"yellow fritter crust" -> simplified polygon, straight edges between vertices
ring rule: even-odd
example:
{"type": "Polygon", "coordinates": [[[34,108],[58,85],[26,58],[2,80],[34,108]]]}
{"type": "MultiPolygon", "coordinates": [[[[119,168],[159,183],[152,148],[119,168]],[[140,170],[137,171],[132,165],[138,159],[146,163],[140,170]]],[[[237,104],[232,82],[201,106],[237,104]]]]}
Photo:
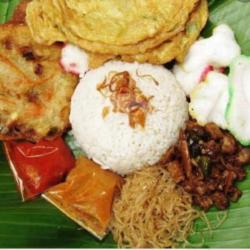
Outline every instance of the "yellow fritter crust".
{"type": "Polygon", "coordinates": [[[37,141],[43,138],[52,138],[62,134],[65,129],[70,125],[68,120],[70,105],[70,100],[77,82],[77,78],[70,74],[64,72],[59,63],[62,45],[57,44],[49,47],[35,44],[32,39],[29,29],[25,24],[9,23],[10,24],[1,25],[0,30],[0,140],[25,139],[33,141],[37,141]]]}

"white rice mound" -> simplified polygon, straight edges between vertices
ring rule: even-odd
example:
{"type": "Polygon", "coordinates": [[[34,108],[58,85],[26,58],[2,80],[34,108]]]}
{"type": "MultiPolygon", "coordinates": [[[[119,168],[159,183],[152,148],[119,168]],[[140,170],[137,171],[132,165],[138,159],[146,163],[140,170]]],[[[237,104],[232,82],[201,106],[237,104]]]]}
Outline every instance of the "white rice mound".
{"type": "Polygon", "coordinates": [[[149,64],[127,63],[115,61],[111,61],[99,68],[87,72],[78,85],[72,97],[70,119],[73,134],[80,146],[85,152],[89,158],[100,164],[105,169],[110,169],[119,174],[124,175],[128,174],[143,167],[157,163],[168,148],[177,142],[180,129],[185,126],[185,122],[188,117],[188,106],[184,92],[180,88],[171,72],[163,67],[149,64]],[[113,106],[109,99],[104,97],[97,89],[97,85],[103,82],[105,78],[111,71],[119,72],[128,71],[132,77],[136,81],[136,85],[143,93],[147,97],[153,96],[150,102],[154,109],[152,113],[147,113],[145,127],[137,126],[133,128],[129,126],[129,119],[127,114],[118,112],[116,113],[112,112],[113,106]],[[104,119],[102,113],[103,107],[110,107],[110,112],[104,119]],[[151,75],[160,84],[158,85],[149,77],[140,77],[143,75],[151,75]]]}

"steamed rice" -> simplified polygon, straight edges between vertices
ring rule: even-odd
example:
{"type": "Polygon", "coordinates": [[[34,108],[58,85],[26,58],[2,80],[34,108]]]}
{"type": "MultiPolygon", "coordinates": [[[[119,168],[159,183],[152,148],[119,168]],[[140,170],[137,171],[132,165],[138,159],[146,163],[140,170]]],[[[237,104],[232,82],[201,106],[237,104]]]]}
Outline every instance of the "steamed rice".
{"type": "Polygon", "coordinates": [[[70,119],[73,133],[78,143],[86,153],[88,157],[100,164],[105,169],[110,169],[122,175],[130,173],[145,166],[152,165],[158,162],[167,149],[177,141],[180,129],[184,126],[188,116],[188,106],[186,100],[185,95],[178,85],[172,73],[162,66],[155,66],[146,64],[115,62],[109,62],[97,69],[87,72],[78,85],[72,99],[70,119]],[[138,126],[134,128],[129,126],[128,115],[123,113],[118,113],[111,112],[104,118],[102,114],[103,108],[109,106],[111,111],[113,108],[111,101],[100,93],[96,88],[108,75],[111,71],[120,72],[127,71],[136,82],[136,86],[148,97],[153,96],[149,103],[155,108],[153,112],[147,114],[145,128],[138,126]]]}

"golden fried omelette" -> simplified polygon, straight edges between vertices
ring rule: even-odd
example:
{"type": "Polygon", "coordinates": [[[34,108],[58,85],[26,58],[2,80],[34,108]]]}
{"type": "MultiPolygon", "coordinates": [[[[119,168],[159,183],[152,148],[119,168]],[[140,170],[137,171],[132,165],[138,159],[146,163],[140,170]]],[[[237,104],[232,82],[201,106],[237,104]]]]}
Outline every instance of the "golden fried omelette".
{"type": "MultiPolygon", "coordinates": [[[[149,50],[144,53],[140,53],[132,55],[130,54],[122,54],[117,57],[124,61],[131,62],[137,61],[138,62],[143,63],[147,62],[153,64],[163,64],[170,61],[174,59],[181,63],[184,59],[188,50],[193,43],[198,38],[201,31],[204,27],[206,23],[208,16],[208,7],[207,0],[201,0],[201,1],[191,14],[189,19],[186,25],[185,30],[179,33],[171,39],[166,41],[159,46],[149,50]]],[[[110,55],[100,57],[103,54],[97,54],[89,53],[89,57],[90,65],[93,67],[99,66],[107,60],[112,58],[110,55]],[[99,58],[99,56],[101,60],[95,60],[99,58]]],[[[113,58],[117,58],[114,54],[113,58]]]]}
{"type": "Polygon", "coordinates": [[[175,59],[181,62],[192,43],[197,39],[207,20],[208,14],[207,0],[150,0],[146,1],[136,0],[123,1],[115,0],[108,0],[104,1],[94,0],[90,1],[86,0],[34,0],[27,6],[26,17],[26,21],[36,42],[48,45],[52,44],[56,41],[70,42],[84,49],[89,55],[89,64],[91,68],[98,67],[106,61],[112,59],[119,59],[130,62],[135,61],[142,63],[163,64],[175,59]]]}
{"type": "Polygon", "coordinates": [[[147,50],[155,47],[183,31],[191,13],[201,0],[150,0],[146,1],[134,0],[125,1],[113,0],[102,1],[74,0],[33,0],[28,6],[26,20],[34,39],[39,43],[51,45],[55,41],[71,42],[93,53],[108,54],[115,54],[113,55],[143,53],[147,50]]]}
{"type": "Polygon", "coordinates": [[[175,59],[180,62],[183,60],[188,50],[193,43],[198,38],[201,31],[204,27],[207,21],[208,15],[208,9],[207,0],[201,0],[200,4],[199,4],[191,15],[190,19],[188,22],[185,30],[181,32],[170,40],[165,42],[159,46],[150,50],[146,52],[133,55],[121,55],[121,59],[125,61],[131,62],[136,61],[143,63],[148,62],[154,64],[163,64],[172,60],[175,59]]]}
{"type": "Polygon", "coordinates": [[[18,24],[11,23],[0,26],[0,140],[21,139],[27,139],[33,141],[37,141],[43,138],[52,138],[62,133],[69,125],[69,118],[70,100],[77,82],[77,78],[70,74],[64,72],[59,63],[61,51],[61,45],[55,45],[48,47],[35,44],[32,39],[29,29],[25,24],[18,24]]]}

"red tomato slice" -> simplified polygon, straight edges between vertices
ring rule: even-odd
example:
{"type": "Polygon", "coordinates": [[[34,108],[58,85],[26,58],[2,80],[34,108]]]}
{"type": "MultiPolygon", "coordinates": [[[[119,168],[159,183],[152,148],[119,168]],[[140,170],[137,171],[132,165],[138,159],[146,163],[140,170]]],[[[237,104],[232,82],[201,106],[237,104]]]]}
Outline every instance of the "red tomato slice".
{"type": "Polygon", "coordinates": [[[24,200],[32,199],[52,186],[59,183],[64,180],[69,171],[74,167],[75,163],[74,157],[62,138],[57,138],[52,141],[43,140],[37,143],[23,142],[5,142],[4,144],[6,152],[10,165],[23,199],[24,200]]]}

